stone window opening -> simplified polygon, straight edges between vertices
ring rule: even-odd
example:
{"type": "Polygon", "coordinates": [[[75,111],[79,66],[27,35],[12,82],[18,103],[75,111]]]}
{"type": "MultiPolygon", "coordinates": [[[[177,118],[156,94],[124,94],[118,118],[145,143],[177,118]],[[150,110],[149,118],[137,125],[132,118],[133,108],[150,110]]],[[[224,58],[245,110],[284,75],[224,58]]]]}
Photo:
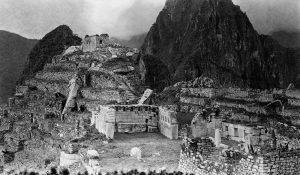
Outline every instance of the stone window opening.
{"type": "Polygon", "coordinates": [[[79,108],[79,112],[85,112],[86,111],[86,107],[83,105],[82,104],[79,108]]]}
{"type": "Polygon", "coordinates": [[[146,132],[148,132],[148,119],[145,119],[146,127],[146,132]]]}
{"type": "Polygon", "coordinates": [[[239,136],[238,132],[238,128],[234,128],[234,137],[238,137],[239,136]]]}
{"type": "Polygon", "coordinates": [[[229,131],[229,130],[228,126],[225,126],[225,131],[229,131]]]}
{"type": "Polygon", "coordinates": [[[246,130],[244,130],[244,138],[246,138],[248,134],[247,135],[246,130]]]}
{"type": "Polygon", "coordinates": [[[101,40],[100,39],[99,44],[103,44],[103,41],[101,40]]]}
{"type": "Polygon", "coordinates": [[[31,118],[31,123],[34,123],[34,118],[33,113],[30,114],[31,118]]]}

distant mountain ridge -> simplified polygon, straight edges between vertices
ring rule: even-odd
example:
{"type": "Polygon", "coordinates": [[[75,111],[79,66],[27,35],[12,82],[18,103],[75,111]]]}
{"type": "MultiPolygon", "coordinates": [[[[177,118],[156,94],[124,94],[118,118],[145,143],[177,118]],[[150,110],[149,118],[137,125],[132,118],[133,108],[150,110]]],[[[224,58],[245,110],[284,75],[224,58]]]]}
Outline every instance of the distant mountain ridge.
{"type": "MultiPolygon", "coordinates": [[[[220,85],[225,86],[249,87],[257,89],[285,88],[291,83],[297,83],[297,60],[300,56],[295,49],[289,49],[282,46],[276,41],[269,36],[260,35],[256,32],[246,14],[242,12],[239,6],[233,4],[232,0],[167,0],[164,8],[158,16],[156,21],[152,26],[148,34],[142,47],[142,62],[144,56],[149,55],[158,58],[167,67],[170,74],[167,80],[159,80],[163,77],[148,77],[150,84],[154,80],[157,82],[173,82],[190,80],[202,75],[209,77],[217,81],[220,85]]],[[[150,71],[161,71],[153,67],[149,67],[142,76],[153,75],[158,75],[150,71]]],[[[150,56],[147,56],[148,61],[150,56]]]]}
{"type": "Polygon", "coordinates": [[[140,48],[142,45],[144,41],[147,34],[148,33],[144,33],[136,35],[135,35],[131,37],[128,40],[124,39],[120,39],[115,37],[111,38],[116,42],[128,47],[135,48],[140,48]]]}
{"type": "Polygon", "coordinates": [[[20,76],[25,65],[26,59],[31,50],[38,41],[34,39],[28,39],[17,34],[11,33],[7,31],[0,30],[0,103],[5,103],[8,97],[12,95],[14,91],[16,82],[20,76]]]}
{"type": "Polygon", "coordinates": [[[300,31],[296,32],[279,31],[275,32],[274,32],[271,34],[272,38],[273,38],[279,42],[282,46],[287,47],[292,47],[290,48],[296,47],[300,48],[300,31]]]}

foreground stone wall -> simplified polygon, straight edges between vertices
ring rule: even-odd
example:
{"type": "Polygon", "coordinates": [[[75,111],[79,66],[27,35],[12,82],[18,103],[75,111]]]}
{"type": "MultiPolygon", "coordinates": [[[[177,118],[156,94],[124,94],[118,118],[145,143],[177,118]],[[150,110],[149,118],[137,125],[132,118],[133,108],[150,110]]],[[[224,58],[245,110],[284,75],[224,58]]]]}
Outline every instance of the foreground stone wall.
{"type": "Polygon", "coordinates": [[[242,156],[234,159],[234,161],[227,161],[230,159],[225,158],[215,151],[214,146],[211,140],[207,139],[192,139],[184,138],[180,158],[178,170],[184,173],[190,173],[198,175],[263,175],[272,175],[276,174],[289,175],[294,174],[292,175],[300,174],[300,149],[283,152],[277,151],[272,152],[262,155],[254,156],[250,155],[242,156]]]}
{"type": "Polygon", "coordinates": [[[240,172],[238,172],[242,175],[254,174],[263,175],[279,174],[286,175],[295,174],[300,174],[300,150],[292,150],[294,151],[280,152],[273,152],[266,155],[262,155],[257,157],[249,156],[245,159],[241,159],[238,168],[240,172]]]}
{"type": "Polygon", "coordinates": [[[284,147],[287,143],[288,145],[288,149],[292,150],[299,149],[300,149],[300,130],[295,127],[291,126],[289,126],[286,124],[280,123],[278,123],[272,127],[276,128],[275,129],[276,135],[277,148],[284,147]]]}
{"type": "Polygon", "coordinates": [[[178,168],[181,172],[190,174],[203,175],[223,175],[232,174],[232,169],[231,165],[227,164],[224,162],[217,161],[217,159],[214,159],[213,155],[216,151],[216,149],[214,143],[208,138],[204,138],[192,139],[185,137],[183,141],[182,149],[180,155],[180,159],[178,168]]]}

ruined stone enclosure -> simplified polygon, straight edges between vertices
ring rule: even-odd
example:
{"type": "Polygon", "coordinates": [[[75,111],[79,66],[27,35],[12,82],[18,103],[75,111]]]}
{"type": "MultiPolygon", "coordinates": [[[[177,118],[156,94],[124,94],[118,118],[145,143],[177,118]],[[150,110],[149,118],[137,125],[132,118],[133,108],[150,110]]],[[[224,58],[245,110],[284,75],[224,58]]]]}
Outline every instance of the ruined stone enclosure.
{"type": "Polygon", "coordinates": [[[155,106],[143,105],[110,105],[108,106],[100,106],[97,110],[92,112],[91,124],[95,124],[96,129],[101,133],[105,134],[107,138],[113,139],[116,132],[122,133],[151,132],[156,132],[160,131],[163,135],[171,139],[178,139],[178,124],[176,116],[176,112],[166,109],[155,106]]]}

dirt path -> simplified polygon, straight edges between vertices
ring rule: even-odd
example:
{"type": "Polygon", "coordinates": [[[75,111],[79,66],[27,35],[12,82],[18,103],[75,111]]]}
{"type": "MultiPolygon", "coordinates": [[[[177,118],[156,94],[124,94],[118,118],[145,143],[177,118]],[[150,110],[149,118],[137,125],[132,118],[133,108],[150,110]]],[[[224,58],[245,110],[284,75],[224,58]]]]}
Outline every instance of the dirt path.
{"type": "Polygon", "coordinates": [[[170,140],[159,134],[151,133],[139,133],[137,134],[116,134],[113,142],[103,146],[102,148],[97,148],[100,154],[101,164],[103,172],[122,171],[129,171],[133,169],[138,169],[139,171],[158,170],[164,167],[169,171],[173,171],[177,169],[179,160],[180,149],[180,145],[181,141],[177,140],[170,140]],[[134,147],[140,147],[142,151],[142,161],[138,161],[138,160],[130,156],[130,150],[134,147]]]}

